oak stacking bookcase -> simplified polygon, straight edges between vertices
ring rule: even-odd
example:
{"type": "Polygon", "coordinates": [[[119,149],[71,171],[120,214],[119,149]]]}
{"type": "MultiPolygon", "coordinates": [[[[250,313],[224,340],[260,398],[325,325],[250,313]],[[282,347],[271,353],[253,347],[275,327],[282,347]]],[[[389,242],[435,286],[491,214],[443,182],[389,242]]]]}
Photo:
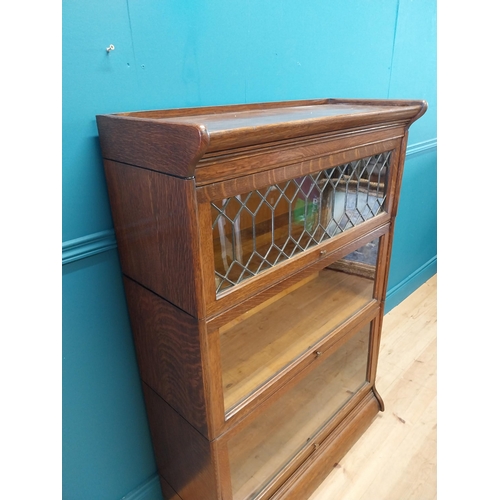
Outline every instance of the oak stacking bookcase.
{"type": "Polygon", "coordinates": [[[425,101],[323,99],[132,112],[96,116],[129,314],[155,455],[165,500],[192,500],[307,499],[383,408],[375,383],[391,248],[409,127],[427,108],[425,101]]]}

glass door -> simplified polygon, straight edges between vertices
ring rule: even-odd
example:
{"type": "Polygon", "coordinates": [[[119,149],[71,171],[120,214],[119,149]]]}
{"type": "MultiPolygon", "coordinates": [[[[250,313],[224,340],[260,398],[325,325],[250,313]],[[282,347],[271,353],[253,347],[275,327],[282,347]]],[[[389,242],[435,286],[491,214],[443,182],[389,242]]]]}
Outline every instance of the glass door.
{"type": "Polygon", "coordinates": [[[286,467],[297,454],[308,449],[312,452],[318,444],[316,440],[318,435],[333,418],[358,392],[367,382],[367,371],[370,340],[371,324],[367,324],[356,333],[284,395],[265,410],[245,428],[227,441],[231,479],[234,500],[250,500],[256,497],[269,482],[286,467]]]}
{"type": "Polygon", "coordinates": [[[342,165],[234,196],[211,202],[212,224],[212,239],[214,258],[216,295],[315,246],[357,226],[385,211],[385,205],[391,152],[384,152],[342,165]]]}
{"type": "Polygon", "coordinates": [[[307,355],[317,344],[340,328],[349,319],[358,314],[374,299],[375,272],[379,243],[378,238],[338,261],[313,274],[262,303],[219,328],[224,407],[226,414],[303,355],[307,355]]]}

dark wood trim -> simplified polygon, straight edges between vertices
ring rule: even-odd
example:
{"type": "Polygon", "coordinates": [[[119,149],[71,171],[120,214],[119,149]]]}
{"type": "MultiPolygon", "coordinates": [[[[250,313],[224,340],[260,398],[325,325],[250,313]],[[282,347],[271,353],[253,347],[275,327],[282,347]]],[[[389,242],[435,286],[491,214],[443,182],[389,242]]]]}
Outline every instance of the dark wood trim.
{"type": "Polygon", "coordinates": [[[203,335],[200,340],[203,363],[202,363],[204,387],[207,398],[208,420],[208,437],[211,441],[221,434],[221,424],[224,420],[224,402],[220,356],[219,337],[216,331],[209,333],[205,322],[203,322],[203,335]]]}
{"type": "Polygon", "coordinates": [[[391,203],[388,209],[388,214],[389,212],[394,219],[396,217],[398,208],[401,188],[404,168],[404,163],[406,155],[408,135],[408,130],[407,130],[401,142],[401,146],[399,149],[399,155],[397,160],[398,162],[397,177],[394,182],[390,199],[391,199],[391,203]]]}
{"type": "MultiPolygon", "coordinates": [[[[216,287],[215,262],[213,240],[212,218],[211,205],[208,203],[198,203],[198,221],[200,237],[200,242],[203,240],[204,244],[200,249],[200,254],[202,258],[201,272],[203,292],[206,305],[213,303],[216,297],[216,287]]],[[[209,315],[210,306],[205,308],[205,317],[209,315]]]]}
{"type": "MultiPolygon", "coordinates": [[[[371,344],[370,349],[370,354],[368,363],[367,374],[367,378],[372,385],[375,384],[377,365],[381,339],[382,319],[383,312],[382,307],[372,323],[371,328],[371,336],[370,340],[371,344]]],[[[382,407],[383,405],[382,398],[377,394],[377,395],[382,407]]]]}
{"type": "Polygon", "coordinates": [[[390,260],[390,249],[393,231],[393,224],[392,222],[386,233],[381,237],[380,244],[375,282],[375,297],[381,302],[385,301],[386,292],[390,260]]]}
{"type": "Polygon", "coordinates": [[[230,470],[230,465],[227,444],[224,440],[220,440],[211,441],[212,453],[215,458],[215,461],[219,483],[220,498],[229,500],[233,498],[232,489],[230,470]]]}

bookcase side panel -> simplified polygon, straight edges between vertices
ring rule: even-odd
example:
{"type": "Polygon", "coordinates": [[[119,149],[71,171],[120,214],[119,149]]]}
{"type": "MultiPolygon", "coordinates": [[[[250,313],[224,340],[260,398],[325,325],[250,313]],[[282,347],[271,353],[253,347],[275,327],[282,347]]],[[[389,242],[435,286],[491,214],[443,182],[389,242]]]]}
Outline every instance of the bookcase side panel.
{"type": "Polygon", "coordinates": [[[184,500],[219,500],[215,463],[212,453],[210,442],[205,438],[151,389],[143,382],[143,390],[155,455],[159,473],[169,484],[174,491],[184,500]]]}
{"type": "Polygon", "coordinates": [[[195,317],[203,317],[204,311],[200,273],[200,248],[197,227],[197,218],[194,180],[178,178],[105,159],[105,169],[114,224],[121,264],[123,273],[195,317]]]}
{"type": "Polygon", "coordinates": [[[204,435],[208,436],[206,401],[204,391],[198,321],[140,285],[125,276],[124,281],[129,313],[134,339],[138,363],[142,380],[148,385],[204,435]]]}

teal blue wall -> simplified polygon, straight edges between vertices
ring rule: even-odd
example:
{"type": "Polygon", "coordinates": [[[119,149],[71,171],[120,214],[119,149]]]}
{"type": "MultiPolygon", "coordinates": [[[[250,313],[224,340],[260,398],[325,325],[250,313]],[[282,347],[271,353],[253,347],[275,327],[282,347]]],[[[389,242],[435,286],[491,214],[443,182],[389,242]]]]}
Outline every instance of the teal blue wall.
{"type": "Polygon", "coordinates": [[[145,109],[329,97],[426,99],[430,105],[427,113],[411,130],[390,274],[387,310],[391,309],[436,271],[436,0],[273,0],[182,0],[107,0],[63,0],[63,465],[63,495],[66,500],[160,499],[159,491],[126,308],[95,123],[95,114],[145,109]],[[105,49],[112,43],[116,49],[108,54],[105,49]]]}

